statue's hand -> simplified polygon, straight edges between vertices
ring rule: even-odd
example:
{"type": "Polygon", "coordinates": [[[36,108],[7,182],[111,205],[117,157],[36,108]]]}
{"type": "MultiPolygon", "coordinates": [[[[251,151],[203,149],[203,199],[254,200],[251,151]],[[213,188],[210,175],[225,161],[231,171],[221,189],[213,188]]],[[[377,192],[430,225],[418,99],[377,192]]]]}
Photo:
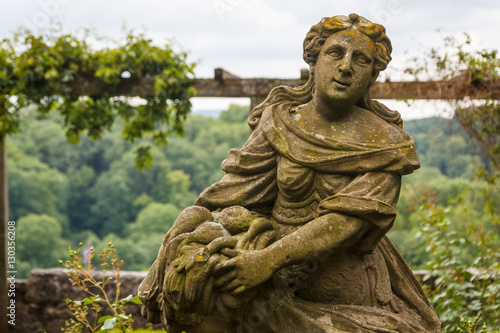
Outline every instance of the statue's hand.
{"type": "Polygon", "coordinates": [[[247,290],[262,284],[270,278],[274,272],[272,263],[268,260],[264,250],[229,250],[222,253],[234,257],[216,265],[214,272],[216,279],[213,284],[217,287],[221,287],[223,291],[229,292],[234,295],[240,294],[247,290]]]}

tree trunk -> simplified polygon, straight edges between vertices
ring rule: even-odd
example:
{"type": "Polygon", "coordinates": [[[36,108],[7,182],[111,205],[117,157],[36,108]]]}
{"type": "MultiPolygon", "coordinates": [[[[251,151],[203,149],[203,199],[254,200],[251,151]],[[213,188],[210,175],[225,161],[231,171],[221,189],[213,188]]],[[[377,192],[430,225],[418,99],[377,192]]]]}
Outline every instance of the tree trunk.
{"type": "Polygon", "coordinates": [[[0,309],[0,332],[8,332],[8,319],[7,315],[8,311],[7,309],[9,301],[8,295],[7,256],[7,234],[8,212],[7,172],[7,167],[6,162],[7,158],[6,147],[6,136],[0,139],[1,143],[0,144],[1,151],[0,156],[0,240],[0,309]]]}

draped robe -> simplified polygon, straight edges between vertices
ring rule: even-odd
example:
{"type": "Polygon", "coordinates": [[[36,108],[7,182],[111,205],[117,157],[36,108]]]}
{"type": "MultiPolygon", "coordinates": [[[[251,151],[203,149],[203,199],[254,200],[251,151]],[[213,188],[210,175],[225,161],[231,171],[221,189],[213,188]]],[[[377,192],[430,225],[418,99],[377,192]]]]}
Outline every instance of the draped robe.
{"type": "MultiPolygon", "coordinates": [[[[413,139],[399,127],[388,123],[368,111],[361,113],[359,121],[372,124],[380,135],[372,142],[366,137],[354,141],[351,135],[343,135],[341,131],[336,136],[328,137],[308,132],[297,121],[292,104],[284,103],[270,106],[264,111],[258,125],[242,148],[232,150],[222,166],[226,176],[202,192],[195,204],[213,211],[235,206],[240,206],[269,218],[277,235],[277,240],[293,232],[300,232],[300,227],[318,217],[334,213],[368,222],[370,227],[354,247],[340,253],[328,253],[281,270],[263,285],[256,287],[251,297],[234,310],[232,321],[223,332],[289,332],[293,327],[295,332],[440,332],[440,326],[437,317],[403,258],[385,235],[392,226],[396,216],[395,208],[399,195],[402,175],[408,174],[419,167],[413,139]]],[[[171,261],[165,251],[174,238],[189,231],[175,225],[166,236],[157,261],[139,291],[146,304],[161,292],[166,268],[171,261]]]]}

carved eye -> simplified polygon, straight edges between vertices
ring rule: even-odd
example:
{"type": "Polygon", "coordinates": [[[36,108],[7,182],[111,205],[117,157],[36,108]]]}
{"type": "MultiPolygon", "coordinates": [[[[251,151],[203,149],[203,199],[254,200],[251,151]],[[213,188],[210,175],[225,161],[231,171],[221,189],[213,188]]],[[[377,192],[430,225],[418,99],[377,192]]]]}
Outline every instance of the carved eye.
{"type": "Polygon", "coordinates": [[[328,54],[330,56],[334,58],[335,59],[341,59],[343,55],[341,51],[339,50],[333,49],[335,50],[331,50],[328,54]]]}
{"type": "Polygon", "coordinates": [[[355,60],[358,64],[363,65],[369,64],[371,62],[370,59],[363,55],[357,55],[355,58],[355,60]]]}

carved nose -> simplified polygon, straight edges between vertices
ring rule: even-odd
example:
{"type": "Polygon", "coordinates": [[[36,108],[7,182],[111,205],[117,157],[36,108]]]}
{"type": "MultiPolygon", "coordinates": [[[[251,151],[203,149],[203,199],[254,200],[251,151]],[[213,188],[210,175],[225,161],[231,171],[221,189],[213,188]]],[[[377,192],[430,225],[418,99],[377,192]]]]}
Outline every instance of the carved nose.
{"type": "Polygon", "coordinates": [[[346,60],[341,63],[339,67],[339,72],[340,72],[346,75],[352,74],[352,69],[350,63],[350,61],[346,59],[346,60]]]}

